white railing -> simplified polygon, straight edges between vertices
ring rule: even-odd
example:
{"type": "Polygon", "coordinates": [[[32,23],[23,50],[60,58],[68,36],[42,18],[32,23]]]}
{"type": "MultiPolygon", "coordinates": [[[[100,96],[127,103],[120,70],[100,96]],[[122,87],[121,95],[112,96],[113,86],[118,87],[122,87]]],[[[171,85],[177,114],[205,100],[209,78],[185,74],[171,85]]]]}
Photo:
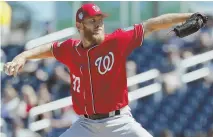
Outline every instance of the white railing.
{"type": "Polygon", "coordinates": [[[39,45],[41,45],[55,41],[63,39],[67,37],[69,37],[75,35],[76,35],[77,30],[76,29],[75,27],[72,27],[68,28],[55,32],[52,33],[38,38],[36,39],[34,39],[26,43],[26,49],[30,49],[35,47],[39,45]]]}
{"type": "Polygon", "coordinates": [[[186,68],[196,65],[200,63],[202,63],[213,59],[213,50],[211,51],[209,51],[205,53],[194,56],[183,60],[181,63],[181,67],[186,68]]]}
{"type": "Polygon", "coordinates": [[[182,81],[185,83],[186,83],[202,78],[207,76],[211,73],[210,72],[209,68],[205,67],[204,68],[196,70],[192,72],[190,72],[186,74],[185,73],[182,77],[182,81]]]}
{"type": "Polygon", "coordinates": [[[133,85],[147,81],[153,79],[157,78],[159,75],[159,71],[157,69],[153,69],[146,72],[142,73],[141,73],[131,77],[127,78],[127,84],[128,88],[129,86],[133,86],[133,85]]]}

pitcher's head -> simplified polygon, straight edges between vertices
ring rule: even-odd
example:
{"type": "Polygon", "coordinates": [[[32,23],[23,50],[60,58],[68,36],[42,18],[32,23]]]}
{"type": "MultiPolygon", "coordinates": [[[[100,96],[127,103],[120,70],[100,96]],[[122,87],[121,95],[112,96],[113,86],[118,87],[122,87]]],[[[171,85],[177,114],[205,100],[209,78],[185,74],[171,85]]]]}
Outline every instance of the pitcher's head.
{"type": "Polygon", "coordinates": [[[100,44],[104,39],[105,33],[104,28],[104,24],[103,22],[104,18],[108,16],[108,15],[102,12],[98,6],[92,3],[86,3],[88,4],[83,4],[78,10],[76,14],[76,26],[81,36],[82,36],[89,41],[93,43],[100,44]]]}

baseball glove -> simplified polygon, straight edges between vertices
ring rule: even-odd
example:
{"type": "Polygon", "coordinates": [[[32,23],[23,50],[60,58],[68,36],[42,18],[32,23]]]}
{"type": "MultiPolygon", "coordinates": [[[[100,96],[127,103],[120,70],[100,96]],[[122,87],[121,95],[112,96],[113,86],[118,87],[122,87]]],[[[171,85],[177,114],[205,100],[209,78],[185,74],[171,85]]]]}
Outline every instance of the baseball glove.
{"type": "Polygon", "coordinates": [[[206,24],[208,19],[207,17],[199,13],[195,13],[189,17],[183,24],[175,27],[173,31],[175,32],[176,36],[180,37],[181,38],[182,38],[189,35],[194,33],[196,32],[206,24]]]}

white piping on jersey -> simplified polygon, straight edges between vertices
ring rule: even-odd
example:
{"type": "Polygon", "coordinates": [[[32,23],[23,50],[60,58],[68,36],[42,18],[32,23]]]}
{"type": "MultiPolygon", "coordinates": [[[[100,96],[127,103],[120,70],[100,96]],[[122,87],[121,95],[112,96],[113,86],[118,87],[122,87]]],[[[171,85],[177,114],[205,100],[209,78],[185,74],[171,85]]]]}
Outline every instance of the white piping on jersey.
{"type": "Polygon", "coordinates": [[[82,66],[80,66],[80,71],[83,76],[82,70],[82,66]]]}
{"type": "Polygon", "coordinates": [[[80,45],[81,41],[75,46],[76,52],[77,52],[80,57],[82,55],[78,52],[77,47],[80,45]]]}
{"type": "MultiPolygon", "coordinates": [[[[88,115],[86,108],[86,104],[84,107],[84,109],[86,114],[88,115]]],[[[83,76],[82,70],[82,66],[80,66],[80,71],[83,76]]],[[[83,95],[84,93],[84,100],[86,100],[85,95],[85,89],[83,95]]]]}
{"type": "MultiPolygon", "coordinates": [[[[88,115],[88,113],[86,109],[86,105],[85,104],[84,108],[87,115],[88,115]]],[[[84,91],[84,101],[85,99],[85,89],[84,91]]]]}
{"type": "Polygon", "coordinates": [[[97,45],[92,47],[87,51],[88,65],[89,72],[90,80],[91,93],[92,97],[92,104],[94,115],[96,112],[95,113],[94,103],[94,97],[92,83],[91,75],[90,64],[89,55],[89,51],[94,48],[98,46],[97,45]]]}
{"type": "MultiPolygon", "coordinates": [[[[80,57],[81,55],[77,49],[78,46],[80,45],[81,41],[75,46],[76,52],[77,52],[80,57]]],[[[84,106],[84,109],[86,114],[88,115],[87,109],[85,104],[84,106]]],[[[80,66],[80,71],[83,76],[82,70],[82,66],[80,66]]],[[[85,93],[85,89],[83,95],[84,93],[84,100],[86,100],[85,93]]]]}

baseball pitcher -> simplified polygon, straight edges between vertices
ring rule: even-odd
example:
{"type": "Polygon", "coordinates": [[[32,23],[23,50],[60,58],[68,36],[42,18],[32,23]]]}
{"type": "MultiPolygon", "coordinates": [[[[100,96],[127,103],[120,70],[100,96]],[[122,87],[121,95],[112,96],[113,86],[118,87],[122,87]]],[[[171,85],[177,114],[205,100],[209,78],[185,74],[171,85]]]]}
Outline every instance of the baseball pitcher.
{"type": "Polygon", "coordinates": [[[173,28],[173,32],[179,37],[184,37],[197,31],[207,23],[207,17],[199,13],[185,13],[167,14],[152,18],[142,23],[136,24],[131,27],[123,29],[118,29],[110,34],[105,34],[103,21],[108,15],[102,12],[98,6],[92,3],[88,3],[82,5],[78,10],[76,14],[76,26],[80,35],[80,39],[76,40],[71,38],[63,42],[55,42],[43,45],[37,47],[23,52],[15,57],[12,61],[5,64],[4,69],[5,73],[16,76],[28,59],[37,59],[54,57],[68,67],[70,71],[70,76],[71,82],[70,89],[72,96],[73,108],[80,118],[64,133],[59,137],[153,137],[140,124],[135,121],[131,114],[130,109],[128,106],[128,95],[126,71],[125,65],[127,56],[136,48],[142,45],[144,37],[155,31],[169,28],[178,23],[184,23],[173,28]]]}

